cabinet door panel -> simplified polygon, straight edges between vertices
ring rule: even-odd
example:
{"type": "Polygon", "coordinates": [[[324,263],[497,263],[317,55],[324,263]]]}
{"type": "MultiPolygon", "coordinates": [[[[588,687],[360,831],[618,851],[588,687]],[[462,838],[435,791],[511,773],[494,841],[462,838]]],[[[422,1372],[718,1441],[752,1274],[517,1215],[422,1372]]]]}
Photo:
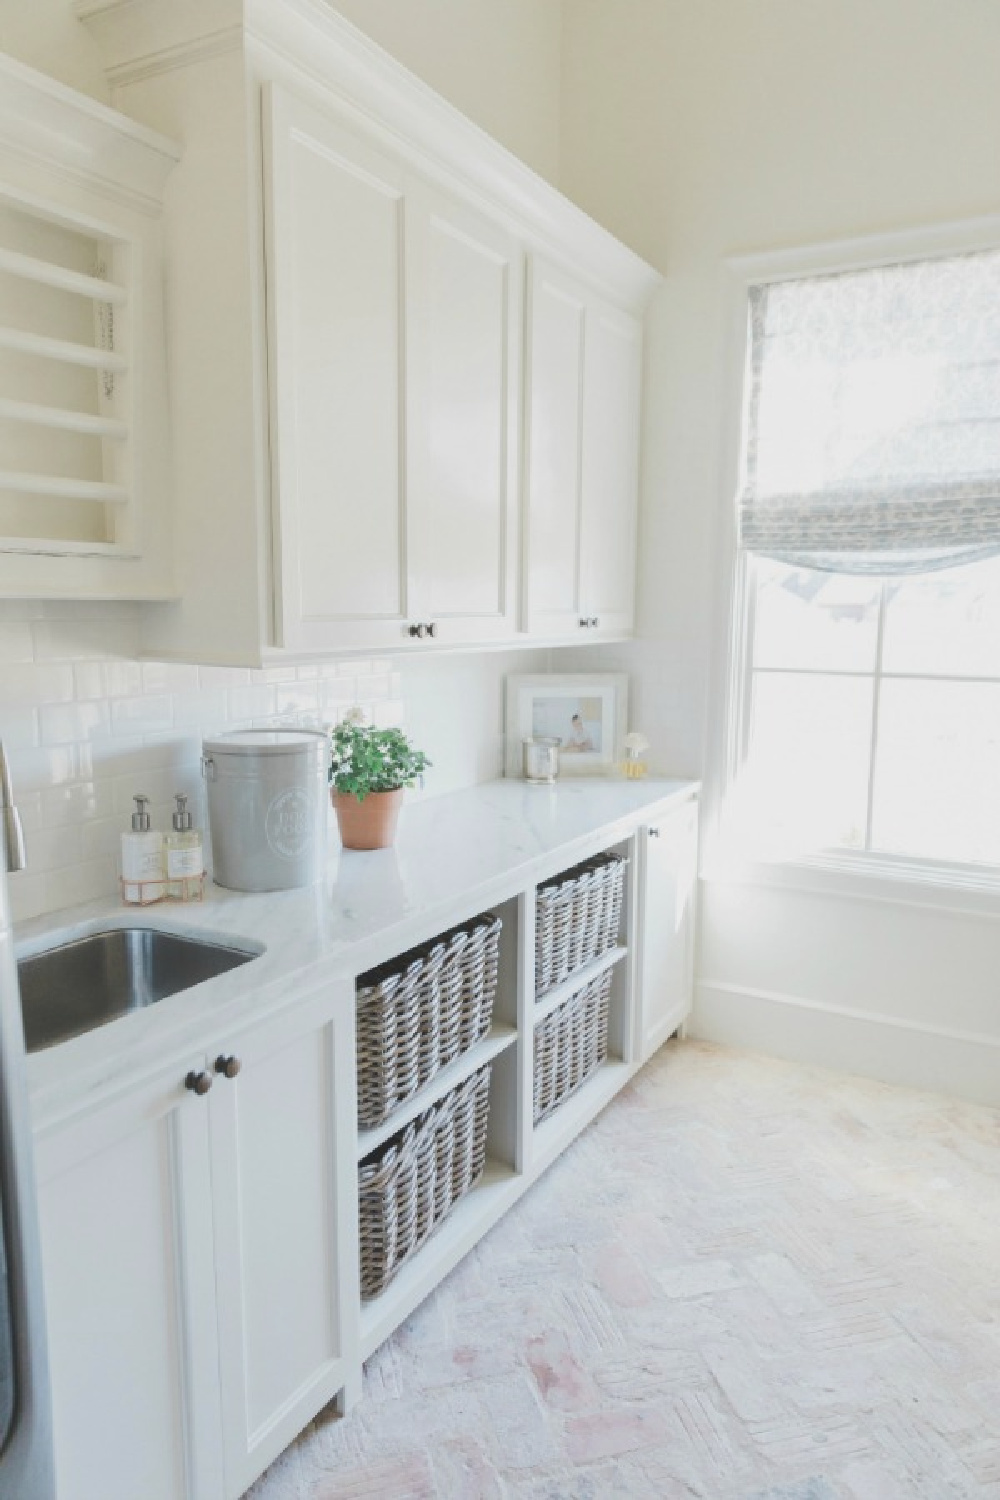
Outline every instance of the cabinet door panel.
{"type": "Polygon", "coordinates": [[[208,1169],[207,1102],[183,1091],[179,1076],[127,1104],[111,1108],[38,1142],[36,1150],[49,1337],[59,1500],[176,1500],[180,1496],[217,1500],[222,1482],[217,1351],[215,1334],[211,1188],[208,1169]]]}
{"type": "Polygon", "coordinates": [[[510,236],[473,211],[415,181],[407,187],[407,269],[410,513],[410,555],[413,614],[436,623],[441,640],[490,640],[512,633],[515,625],[513,571],[515,558],[518,355],[518,317],[522,280],[519,248],[510,236]]]}
{"type": "Polygon", "coordinates": [[[319,649],[398,642],[406,606],[403,494],[403,170],[308,107],[274,90],[268,97],[268,276],[273,480],[277,496],[276,577],[280,586],[279,627],[284,646],[319,649]]]}
{"type": "Polygon", "coordinates": [[[697,802],[689,802],[641,831],[641,932],[640,1056],[645,1059],[666,1041],[690,1012],[693,992],[698,815],[697,802]]]}
{"type": "Polygon", "coordinates": [[[532,260],[529,273],[527,432],[527,486],[526,611],[528,628],[535,634],[579,634],[580,596],[580,508],[581,446],[586,304],[582,293],[571,280],[536,258],[532,260]]]}
{"type": "Polygon", "coordinates": [[[586,339],[586,370],[583,418],[581,595],[586,613],[599,619],[599,632],[629,632],[633,627],[635,589],[641,330],[635,319],[599,303],[593,303],[588,317],[586,339]]]}
{"type": "MultiPolygon", "coordinates": [[[[294,1022],[287,1015],[233,1044],[242,1065],[236,1079],[219,1078],[211,1096],[211,1146],[218,1266],[218,1298],[227,1494],[238,1496],[320,1408],[345,1385],[345,1324],[340,1277],[352,1286],[352,1264],[338,1228],[338,1154],[345,1146],[344,1114],[353,1098],[352,1077],[343,1060],[354,1055],[350,1003],[341,1006],[342,1021],[331,1019],[332,993],[297,1007],[294,1022]],[[346,1027],[342,1050],[338,1027],[346,1027]]],[[[346,1190],[356,1192],[355,1164],[348,1150],[346,1190]]]]}

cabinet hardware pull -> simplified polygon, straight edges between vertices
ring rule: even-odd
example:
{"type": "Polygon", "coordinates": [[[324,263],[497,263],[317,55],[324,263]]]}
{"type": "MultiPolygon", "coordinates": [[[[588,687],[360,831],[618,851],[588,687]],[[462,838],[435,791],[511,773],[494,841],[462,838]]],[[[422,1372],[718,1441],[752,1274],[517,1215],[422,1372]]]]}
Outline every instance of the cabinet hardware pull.
{"type": "Polygon", "coordinates": [[[590,623],[592,628],[597,628],[599,625],[599,617],[591,617],[590,623]]]}
{"type": "Polygon", "coordinates": [[[423,639],[428,633],[426,624],[421,623],[416,624],[410,624],[408,632],[410,637],[423,639]]]}
{"type": "Polygon", "coordinates": [[[579,626],[582,628],[589,628],[590,623],[589,619],[585,617],[581,617],[579,621],[579,626]]]}
{"type": "Polygon", "coordinates": [[[215,1071],[229,1079],[234,1079],[241,1070],[241,1060],[234,1055],[227,1056],[220,1054],[215,1061],[215,1071]]]}
{"type": "Polygon", "coordinates": [[[658,827],[650,827],[648,830],[648,836],[651,838],[660,838],[660,831],[658,827]]]}
{"type": "Polygon", "coordinates": [[[205,1095],[211,1089],[213,1081],[211,1074],[205,1071],[199,1071],[191,1070],[187,1075],[184,1081],[185,1088],[199,1095],[205,1095]]]}
{"type": "Polygon", "coordinates": [[[432,638],[437,637],[437,626],[435,622],[430,622],[426,628],[427,635],[432,638]]]}

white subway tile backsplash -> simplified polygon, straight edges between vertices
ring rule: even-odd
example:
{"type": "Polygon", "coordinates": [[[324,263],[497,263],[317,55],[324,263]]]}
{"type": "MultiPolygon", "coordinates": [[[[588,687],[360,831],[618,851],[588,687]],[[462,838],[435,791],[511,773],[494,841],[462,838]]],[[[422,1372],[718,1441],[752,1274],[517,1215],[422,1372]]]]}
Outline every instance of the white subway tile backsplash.
{"type": "MultiPolygon", "coordinates": [[[[42,826],[50,827],[66,824],[76,824],[90,820],[110,817],[114,810],[113,784],[107,780],[93,780],[46,788],[36,794],[39,801],[39,821],[42,826]]],[[[18,791],[17,800],[19,808],[24,812],[24,796],[18,791]]]]}
{"type": "Polygon", "coordinates": [[[0,709],[0,735],[8,750],[23,749],[38,746],[39,740],[38,713],[36,709],[27,707],[10,707],[5,704],[0,709]]]}
{"type": "Polygon", "coordinates": [[[142,670],[139,662],[121,661],[96,661],[77,664],[72,668],[76,695],[79,699],[125,697],[142,692],[142,670]]]}
{"type": "Polygon", "coordinates": [[[58,828],[40,828],[24,832],[28,866],[32,871],[45,872],[80,863],[82,855],[82,825],[69,824],[58,828]]]}
{"type": "Polygon", "coordinates": [[[9,620],[0,620],[0,663],[16,663],[31,662],[33,658],[33,639],[30,625],[27,621],[9,620]]]}
{"type": "Polygon", "coordinates": [[[9,752],[16,796],[25,825],[30,869],[11,878],[12,908],[17,921],[118,890],[119,834],[127,828],[136,792],[149,795],[155,827],[168,828],[176,791],[187,792],[197,825],[206,827],[205,787],[199,770],[203,739],[252,723],[333,724],[360,699],[373,722],[386,726],[403,723],[402,680],[388,659],[343,659],[291,665],[275,662],[262,670],[139,661],[139,612],[132,604],[47,601],[0,601],[0,734],[9,752]]]}
{"type": "Polygon", "coordinates": [[[228,716],[234,726],[274,714],[274,689],[267,686],[247,686],[232,688],[227,692],[227,706],[228,716]]]}
{"type": "Polygon", "coordinates": [[[11,704],[36,704],[40,702],[53,703],[71,701],[74,696],[73,670],[70,666],[53,664],[43,666],[32,663],[0,664],[0,714],[11,704]]]}
{"type": "Polygon", "coordinates": [[[178,695],[197,691],[201,685],[198,666],[175,663],[142,662],[141,666],[142,688],[146,694],[173,694],[178,695]]]}
{"type": "Polygon", "coordinates": [[[134,735],[145,735],[161,733],[173,727],[173,701],[169,694],[142,695],[114,701],[112,705],[112,726],[115,734],[134,735]]]}
{"type": "Polygon", "coordinates": [[[109,704],[101,699],[71,704],[42,705],[38,710],[40,742],[44,745],[77,744],[82,741],[106,737],[111,730],[111,712],[109,704]]]}
{"type": "Polygon", "coordinates": [[[250,670],[243,668],[208,666],[199,666],[198,671],[201,688],[228,688],[248,685],[250,681],[250,670]]]}

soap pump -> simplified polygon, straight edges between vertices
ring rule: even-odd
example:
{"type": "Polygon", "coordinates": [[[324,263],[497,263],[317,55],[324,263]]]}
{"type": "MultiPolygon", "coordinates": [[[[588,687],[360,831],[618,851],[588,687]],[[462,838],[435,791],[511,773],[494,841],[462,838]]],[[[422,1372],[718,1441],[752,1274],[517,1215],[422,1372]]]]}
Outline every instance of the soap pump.
{"type": "Polygon", "coordinates": [[[163,834],[152,829],[148,808],[149,798],[142,793],[134,796],[135,808],[131,820],[131,831],[121,835],[122,899],[128,904],[142,905],[161,900],[164,894],[163,875],[163,834]]]}
{"type": "Polygon", "coordinates": [[[168,897],[179,900],[199,899],[202,894],[204,869],[203,862],[202,833],[193,826],[192,816],[187,807],[188,795],[178,792],[175,796],[176,807],[172,817],[172,830],[165,837],[167,888],[168,897]]]}

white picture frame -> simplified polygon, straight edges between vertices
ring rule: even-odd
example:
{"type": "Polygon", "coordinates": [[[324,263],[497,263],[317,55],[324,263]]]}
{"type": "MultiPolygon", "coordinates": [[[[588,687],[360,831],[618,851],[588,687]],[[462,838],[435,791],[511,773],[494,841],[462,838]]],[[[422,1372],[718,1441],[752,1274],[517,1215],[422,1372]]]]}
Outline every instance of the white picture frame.
{"type": "Polygon", "coordinates": [[[505,776],[523,777],[523,740],[530,737],[550,737],[560,740],[559,776],[614,775],[623,760],[627,718],[628,679],[626,674],[510,674],[505,682],[505,776]]]}

